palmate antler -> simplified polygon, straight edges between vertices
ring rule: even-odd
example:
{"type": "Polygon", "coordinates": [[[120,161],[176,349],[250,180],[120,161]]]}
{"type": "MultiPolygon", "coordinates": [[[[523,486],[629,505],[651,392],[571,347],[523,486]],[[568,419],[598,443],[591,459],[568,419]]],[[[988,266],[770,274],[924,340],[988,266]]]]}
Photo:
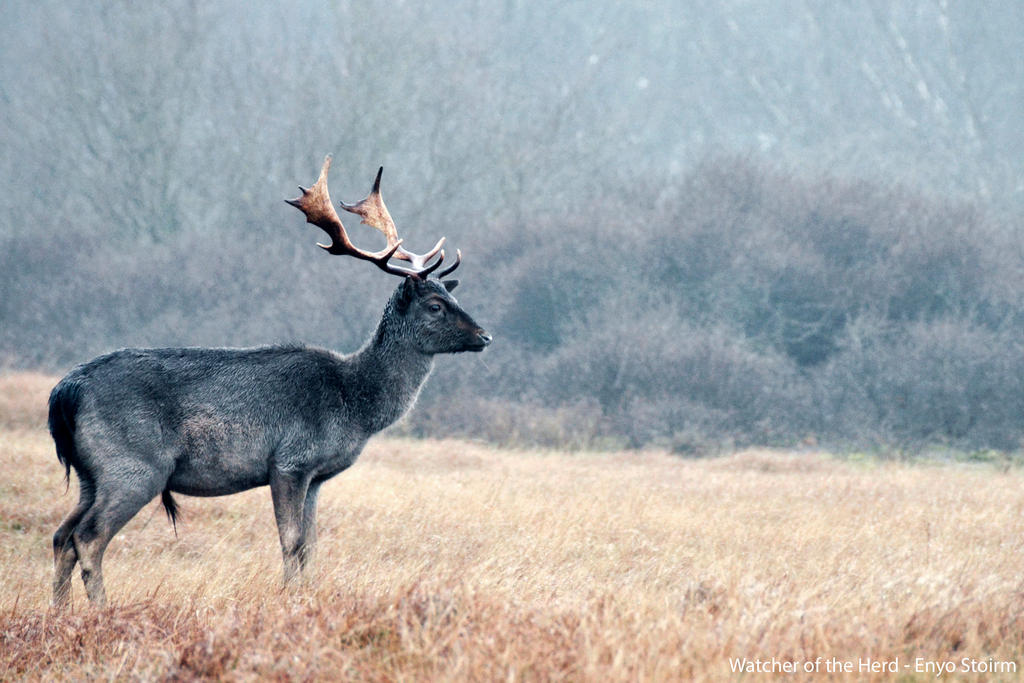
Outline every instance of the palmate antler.
{"type": "MultiPolygon", "coordinates": [[[[331,245],[317,244],[331,254],[340,255],[349,255],[372,262],[384,271],[401,276],[410,276],[417,279],[425,279],[440,266],[446,256],[442,248],[445,238],[441,238],[430,251],[423,254],[415,254],[403,248],[394,223],[381,197],[380,184],[383,167],[378,171],[372,190],[366,198],[352,205],[340,203],[342,208],[363,218],[362,222],[382,232],[386,236],[387,246],[378,252],[368,252],[358,248],[352,243],[331,201],[327,186],[327,177],[332,158],[329,154],[325,159],[317,182],[309,189],[299,186],[303,196],[285,202],[303,211],[309,223],[315,224],[326,232],[331,239],[331,245]],[[390,264],[392,258],[409,262],[411,268],[390,264]],[[438,260],[428,265],[436,255],[438,260]]],[[[455,263],[437,275],[443,277],[455,270],[461,261],[461,253],[457,250],[455,263]]]]}

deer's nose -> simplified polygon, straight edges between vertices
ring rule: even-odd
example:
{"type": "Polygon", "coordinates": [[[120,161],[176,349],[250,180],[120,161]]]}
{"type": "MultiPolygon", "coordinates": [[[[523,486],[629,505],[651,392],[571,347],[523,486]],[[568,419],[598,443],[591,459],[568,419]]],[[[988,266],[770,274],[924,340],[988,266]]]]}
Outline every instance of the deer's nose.
{"type": "Polygon", "coordinates": [[[486,346],[490,344],[492,340],[492,336],[483,330],[478,330],[477,335],[481,342],[486,346]]]}

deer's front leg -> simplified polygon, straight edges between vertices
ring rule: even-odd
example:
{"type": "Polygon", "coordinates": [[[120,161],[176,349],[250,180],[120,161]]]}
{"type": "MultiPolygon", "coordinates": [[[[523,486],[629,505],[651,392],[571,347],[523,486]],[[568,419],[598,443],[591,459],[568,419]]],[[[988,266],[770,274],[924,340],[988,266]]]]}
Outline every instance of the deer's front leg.
{"type": "Polygon", "coordinates": [[[285,584],[289,582],[297,575],[302,561],[300,556],[305,545],[304,508],[310,481],[308,477],[274,469],[271,473],[270,484],[274,510],[283,555],[285,584]]]}
{"type": "Polygon", "coordinates": [[[311,564],[315,557],[317,538],[317,528],[316,517],[318,494],[322,482],[312,482],[307,488],[303,510],[303,537],[301,545],[298,551],[298,557],[301,569],[305,569],[311,564]]]}

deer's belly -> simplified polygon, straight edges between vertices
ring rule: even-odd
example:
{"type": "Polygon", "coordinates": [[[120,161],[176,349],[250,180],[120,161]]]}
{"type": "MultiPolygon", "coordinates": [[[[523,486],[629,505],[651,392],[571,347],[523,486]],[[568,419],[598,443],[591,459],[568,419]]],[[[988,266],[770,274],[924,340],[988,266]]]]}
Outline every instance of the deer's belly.
{"type": "Polygon", "coordinates": [[[227,419],[214,410],[193,409],[180,425],[175,440],[175,467],[168,483],[168,489],[189,495],[202,496],[225,495],[268,484],[268,464],[270,460],[267,432],[250,422],[239,419],[227,419]]]}
{"type": "Polygon", "coordinates": [[[263,458],[256,459],[251,456],[228,452],[208,453],[194,454],[179,461],[168,482],[168,488],[173,491],[196,496],[211,496],[226,495],[269,484],[267,460],[263,458]]]}

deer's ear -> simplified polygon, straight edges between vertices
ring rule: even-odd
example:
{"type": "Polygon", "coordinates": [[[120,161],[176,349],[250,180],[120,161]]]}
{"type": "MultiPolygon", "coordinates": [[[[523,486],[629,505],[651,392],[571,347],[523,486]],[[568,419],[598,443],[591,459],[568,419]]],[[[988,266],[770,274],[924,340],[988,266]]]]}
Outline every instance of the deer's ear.
{"type": "Polygon", "coordinates": [[[449,292],[453,291],[459,284],[459,279],[451,279],[449,280],[444,280],[442,283],[446,290],[449,292]]]}
{"type": "Polygon", "coordinates": [[[415,283],[412,277],[406,276],[401,288],[400,294],[398,298],[398,309],[400,313],[404,313],[408,308],[415,296],[415,283]]]}

